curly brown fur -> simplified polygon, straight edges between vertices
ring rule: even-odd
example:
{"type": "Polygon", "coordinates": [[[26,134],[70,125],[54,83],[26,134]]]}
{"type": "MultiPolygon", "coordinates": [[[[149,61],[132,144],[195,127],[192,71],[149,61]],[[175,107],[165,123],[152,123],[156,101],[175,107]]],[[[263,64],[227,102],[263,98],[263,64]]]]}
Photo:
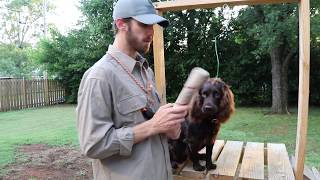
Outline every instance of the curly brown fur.
{"type": "Polygon", "coordinates": [[[228,85],[218,78],[211,78],[204,83],[198,93],[194,98],[191,109],[189,113],[189,116],[186,121],[182,123],[182,131],[178,140],[169,140],[169,147],[172,166],[174,169],[179,164],[183,162],[189,158],[193,163],[194,170],[199,171],[203,171],[205,168],[209,170],[217,167],[211,162],[212,149],[222,123],[226,123],[235,109],[234,104],[234,96],[228,85]],[[206,155],[203,157],[206,161],[206,167],[200,165],[199,160],[203,158],[198,152],[206,146],[206,155]]]}

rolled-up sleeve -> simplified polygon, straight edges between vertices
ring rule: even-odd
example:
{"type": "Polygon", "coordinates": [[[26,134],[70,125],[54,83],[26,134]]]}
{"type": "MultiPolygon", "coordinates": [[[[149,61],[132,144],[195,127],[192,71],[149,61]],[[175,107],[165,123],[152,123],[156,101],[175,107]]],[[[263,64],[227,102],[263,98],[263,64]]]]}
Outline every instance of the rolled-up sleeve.
{"type": "Polygon", "coordinates": [[[108,81],[94,78],[83,78],[80,84],[78,95],[78,104],[76,109],[77,117],[77,124],[80,146],[82,153],[91,158],[96,159],[103,159],[113,155],[130,156],[133,144],[133,131],[132,127],[124,127],[117,129],[114,126],[112,118],[112,110],[113,108],[112,95],[108,81]]]}

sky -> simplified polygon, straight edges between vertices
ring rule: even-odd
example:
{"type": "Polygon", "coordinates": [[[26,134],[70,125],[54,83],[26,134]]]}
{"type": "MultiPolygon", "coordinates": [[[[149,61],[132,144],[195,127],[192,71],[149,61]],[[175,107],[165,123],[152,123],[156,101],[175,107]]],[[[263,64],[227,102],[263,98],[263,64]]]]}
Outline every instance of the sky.
{"type": "MultiPolygon", "coordinates": [[[[83,18],[82,14],[78,7],[80,6],[79,0],[47,0],[47,2],[52,3],[55,8],[49,13],[47,13],[47,23],[50,24],[54,24],[57,28],[59,32],[65,35],[71,30],[74,29],[78,29],[82,26],[77,26],[79,20],[83,19],[83,18]]],[[[35,45],[38,40],[38,39],[31,38],[27,40],[27,41],[35,45]]],[[[225,16],[230,18],[231,15],[231,11],[227,8],[225,12],[225,16]]],[[[237,13],[242,7],[237,7],[233,10],[235,10],[235,16],[237,13]]],[[[6,1],[0,0],[0,5],[6,1]]],[[[41,18],[40,17],[41,24],[43,23],[43,19],[41,18]]],[[[2,34],[1,31],[0,34],[2,34]]]]}
{"type": "Polygon", "coordinates": [[[49,0],[49,2],[53,4],[55,8],[52,13],[48,13],[47,18],[48,23],[51,23],[55,25],[61,33],[65,34],[66,33],[70,30],[76,28],[77,28],[77,23],[80,18],[81,18],[82,14],[80,10],[78,9],[79,3],[80,5],[79,0],[49,0]]]}
{"type": "MultiPolygon", "coordinates": [[[[81,26],[77,26],[78,22],[82,17],[82,14],[78,7],[80,5],[79,0],[46,0],[55,7],[55,8],[46,14],[47,24],[53,24],[62,34],[66,35],[70,30],[79,28],[81,26]]],[[[27,33],[25,37],[25,41],[30,43],[34,45],[38,42],[39,38],[31,35],[40,29],[43,29],[43,27],[37,25],[35,29],[30,28],[27,33]]],[[[4,5],[9,1],[0,0],[0,12],[7,12],[11,10],[4,5]]],[[[0,28],[0,40],[6,42],[10,42],[4,32],[4,28],[0,28]]],[[[21,16],[21,29],[26,26],[26,24],[24,20],[25,16],[24,15],[24,11],[22,11],[21,16]]],[[[43,24],[43,17],[38,19],[37,23],[43,24]]],[[[6,21],[0,17],[0,24],[2,24],[6,21]]],[[[6,23],[9,30],[11,23],[6,23]]]]}

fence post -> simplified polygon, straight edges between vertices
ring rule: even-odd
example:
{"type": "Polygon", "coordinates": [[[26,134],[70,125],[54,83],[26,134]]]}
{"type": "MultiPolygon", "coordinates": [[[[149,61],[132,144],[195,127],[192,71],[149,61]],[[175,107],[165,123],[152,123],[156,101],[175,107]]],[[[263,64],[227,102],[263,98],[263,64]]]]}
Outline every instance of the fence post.
{"type": "Polygon", "coordinates": [[[23,108],[26,108],[27,106],[27,100],[26,85],[25,79],[23,76],[22,83],[22,90],[23,104],[23,108]]]}
{"type": "Polygon", "coordinates": [[[3,95],[2,95],[4,91],[3,84],[1,80],[0,81],[0,112],[3,111],[3,95]]]}
{"type": "Polygon", "coordinates": [[[49,92],[48,83],[48,79],[46,75],[44,81],[45,95],[45,104],[48,105],[49,105],[49,92]]]}

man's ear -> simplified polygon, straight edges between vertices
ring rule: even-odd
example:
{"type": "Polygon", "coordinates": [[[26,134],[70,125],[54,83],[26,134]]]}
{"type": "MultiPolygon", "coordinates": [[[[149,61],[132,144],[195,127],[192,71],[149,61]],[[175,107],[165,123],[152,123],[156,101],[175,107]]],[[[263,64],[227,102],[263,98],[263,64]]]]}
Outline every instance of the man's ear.
{"type": "Polygon", "coordinates": [[[119,30],[126,31],[128,30],[128,24],[122,19],[117,19],[116,21],[116,25],[119,30]]]}

